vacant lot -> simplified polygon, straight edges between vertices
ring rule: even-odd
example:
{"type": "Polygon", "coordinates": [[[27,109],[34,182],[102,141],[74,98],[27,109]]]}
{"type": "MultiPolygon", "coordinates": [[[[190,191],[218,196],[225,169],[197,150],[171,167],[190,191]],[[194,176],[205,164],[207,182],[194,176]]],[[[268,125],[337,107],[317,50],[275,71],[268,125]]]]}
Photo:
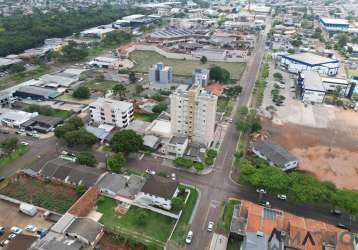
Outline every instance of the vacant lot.
{"type": "Polygon", "coordinates": [[[74,189],[68,186],[63,186],[65,185],[44,182],[34,178],[29,177],[22,175],[17,175],[12,177],[8,184],[3,188],[0,191],[1,194],[29,203],[30,203],[43,208],[60,213],[65,213],[79,197],[74,189]]]}
{"type": "Polygon", "coordinates": [[[140,208],[134,206],[130,207],[128,211],[123,215],[116,213],[115,209],[117,206],[117,201],[113,199],[105,197],[101,197],[97,203],[97,208],[98,212],[103,213],[102,217],[100,221],[104,226],[110,230],[115,231],[123,232],[133,237],[139,237],[145,240],[156,242],[166,242],[174,225],[175,220],[160,214],[156,213],[140,208]]]}
{"type": "Polygon", "coordinates": [[[6,167],[7,166],[11,163],[25,154],[29,149],[29,147],[24,145],[19,145],[14,151],[7,155],[2,156],[0,159],[0,168],[6,167]]]}
{"type": "Polygon", "coordinates": [[[43,217],[43,213],[39,212],[33,217],[31,217],[22,213],[18,210],[18,206],[8,202],[1,200],[0,201],[0,226],[6,227],[5,228],[5,234],[2,236],[0,236],[0,240],[2,240],[6,238],[10,233],[10,228],[14,226],[20,227],[20,228],[24,229],[28,224],[32,224],[38,228],[43,228],[47,229],[51,226],[52,222],[46,221],[43,217]]]}
{"type": "Polygon", "coordinates": [[[198,68],[209,68],[213,66],[218,66],[222,67],[226,69],[230,72],[232,79],[240,79],[245,68],[246,63],[224,62],[208,62],[205,64],[201,64],[200,61],[188,60],[170,59],[165,57],[161,55],[156,52],[150,51],[141,51],[137,50],[129,53],[129,58],[133,61],[135,65],[131,70],[138,72],[147,73],[150,67],[155,63],[162,62],[167,65],[173,66],[174,74],[177,75],[187,76],[191,76],[193,69],[198,68]]]}
{"type": "Polygon", "coordinates": [[[106,92],[107,90],[111,90],[115,85],[120,84],[119,82],[106,80],[99,81],[97,80],[90,80],[92,81],[88,81],[81,85],[81,86],[85,86],[89,88],[89,89],[93,91],[97,91],[106,92]]]}

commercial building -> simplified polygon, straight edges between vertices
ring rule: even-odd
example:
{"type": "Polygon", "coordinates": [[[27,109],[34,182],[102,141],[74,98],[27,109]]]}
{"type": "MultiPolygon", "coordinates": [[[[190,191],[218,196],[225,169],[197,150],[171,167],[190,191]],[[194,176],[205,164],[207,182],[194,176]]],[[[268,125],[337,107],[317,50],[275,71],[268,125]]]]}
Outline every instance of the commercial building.
{"type": "Polygon", "coordinates": [[[14,128],[21,128],[21,127],[24,123],[37,116],[39,114],[37,113],[30,113],[22,111],[6,109],[2,109],[1,111],[0,109],[0,121],[1,125],[14,128]]]}
{"type": "Polygon", "coordinates": [[[99,68],[112,69],[117,69],[119,66],[119,61],[117,58],[103,57],[97,57],[88,63],[91,66],[99,68]]]}
{"type": "Polygon", "coordinates": [[[124,128],[128,126],[130,122],[134,119],[133,114],[133,104],[128,102],[104,98],[99,98],[94,102],[90,104],[90,116],[92,120],[96,123],[101,124],[107,124],[115,126],[120,128],[124,128]]]}
{"type": "Polygon", "coordinates": [[[63,122],[62,118],[53,117],[47,116],[39,115],[32,118],[21,125],[22,128],[29,131],[36,131],[40,133],[46,133],[50,132],[54,130],[56,126],[63,122]]]}
{"type": "Polygon", "coordinates": [[[0,107],[2,108],[7,106],[11,106],[12,103],[14,103],[15,99],[12,94],[12,93],[5,91],[0,91],[0,107]]]}
{"type": "Polygon", "coordinates": [[[206,87],[208,85],[209,79],[209,72],[211,72],[207,69],[194,69],[192,73],[192,83],[194,84],[198,84],[202,86],[202,87],[206,87]]]}
{"type": "Polygon", "coordinates": [[[90,38],[94,38],[102,40],[107,34],[112,32],[116,30],[114,29],[113,29],[111,25],[104,25],[106,26],[101,26],[88,29],[81,32],[80,31],[80,35],[81,37],[90,38]]]}
{"type": "Polygon", "coordinates": [[[284,171],[295,169],[298,167],[298,162],[297,158],[288,152],[287,150],[276,144],[275,144],[268,140],[259,140],[261,141],[256,141],[252,143],[251,149],[254,154],[263,159],[268,161],[271,165],[274,165],[280,168],[284,171]]]}
{"type": "Polygon", "coordinates": [[[316,71],[323,75],[333,76],[337,75],[340,64],[338,59],[324,57],[311,53],[301,53],[299,54],[287,55],[283,55],[281,59],[281,66],[282,66],[292,73],[298,73],[304,71],[316,71]]]}
{"type": "Polygon", "coordinates": [[[170,96],[171,130],[174,135],[188,136],[190,142],[194,142],[201,143],[209,147],[214,138],[215,124],[217,101],[217,96],[212,95],[209,91],[204,90],[201,86],[193,85],[188,90],[182,89],[178,89],[172,94],[170,96]]]}
{"type": "Polygon", "coordinates": [[[173,136],[168,142],[166,146],[166,153],[173,155],[174,155],[177,157],[182,157],[184,154],[189,144],[189,141],[187,136],[173,136]]]}
{"type": "Polygon", "coordinates": [[[149,82],[152,84],[167,84],[172,83],[173,79],[173,68],[170,66],[166,66],[162,63],[158,63],[153,65],[152,66],[149,70],[149,82]]]}
{"type": "Polygon", "coordinates": [[[349,27],[350,26],[348,21],[344,19],[338,19],[326,18],[322,17],[321,19],[320,17],[320,24],[323,29],[329,32],[344,31],[348,31],[349,27]]]}
{"type": "Polygon", "coordinates": [[[34,86],[23,86],[14,92],[13,96],[25,99],[40,100],[46,100],[53,99],[60,95],[60,93],[53,89],[40,87],[34,86]]]}
{"type": "Polygon", "coordinates": [[[326,91],[323,85],[322,80],[320,76],[317,72],[307,71],[303,71],[305,72],[299,73],[298,79],[297,81],[300,93],[300,96],[304,102],[311,103],[323,103],[326,91]]]}

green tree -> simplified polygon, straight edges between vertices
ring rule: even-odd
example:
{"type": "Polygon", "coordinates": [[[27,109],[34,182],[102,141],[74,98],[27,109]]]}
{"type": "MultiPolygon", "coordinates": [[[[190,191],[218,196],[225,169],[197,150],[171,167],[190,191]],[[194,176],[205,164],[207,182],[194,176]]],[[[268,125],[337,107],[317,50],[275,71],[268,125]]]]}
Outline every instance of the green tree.
{"type": "Polygon", "coordinates": [[[171,207],[173,211],[178,212],[183,209],[185,203],[184,202],[183,198],[179,197],[174,197],[171,201],[171,207]]]}
{"type": "Polygon", "coordinates": [[[70,41],[68,45],[66,45],[59,53],[58,51],[58,55],[54,55],[62,62],[75,62],[83,60],[88,56],[88,51],[84,48],[83,48],[78,44],[76,42],[70,41]]]}
{"type": "Polygon", "coordinates": [[[143,86],[140,84],[136,84],[135,87],[135,91],[137,95],[141,94],[144,90],[143,86]]]}
{"type": "Polygon", "coordinates": [[[109,143],[111,148],[114,152],[122,152],[126,154],[132,153],[133,152],[137,152],[141,149],[143,148],[143,140],[142,136],[137,134],[135,131],[131,130],[121,130],[113,135],[113,136],[109,143]]]}
{"type": "Polygon", "coordinates": [[[84,146],[91,146],[97,142],[97,138],[91,133],[87,132],[84,128],[79,128],[81,129],[70,131],[65,133],[63,137],[66,142],[69,146],[83,145],[84,146]]]}
{"type": "Polygon", "coordinates": [[[17,148],[18,143],[18,139],[15,137],[11,137],[6,139],[1,142],[1,147],[5,154],[9,154],[17,148]]]}
{"type": "Polygon", "coordinates": [[[205,169],[205,165],[203,163],[199,162],[193,164],[194,169],[198,171],[199,172],[205,169]]]}
{"type": "Polygon", "coordinates": [[[342,48],[347,45],[348,40],[348,36],[346,34],[342,33],[340,35],[339,33],[337,40],[337,45],[340,47],[338,48],[342,48]]]}
{"type": "Polygon", "coordinates": [[[235,86],[233,86],[226,88],[223,90],[223,94],[228,97],[231,98],[238,96],[242,91],[242,87],[239,85],[235,86]]]}
{"type": "Polygon", "coordinates": [[[81,184],[77,186],[76,189],[76,193],[80,196],[81,196],[87,191],[87,187],[85,185],[81,184]]]}
{"type": "Polygon", "coordinates": [[[142,209],[138,211],[137,210],[135,217],[135,223],[138,225],[143,226],[147,223],[149,215],[147,211],[143,209],[142,209]]]}
{"type": "Polygon", "coordinates": [[[202,56],[200,59],[200,61],[202,64],[206,64],[207,62],[208,61],[206,56],[202,56]]]}
{"type": "Polygon", "coordinates": [[[273,75],[273,77],[277,80],[281,81],[283,78],[282,74],[278,72],[275,72],[273,75]]]}
{"type": "Polygon", "coordinates": [[[131,71],[130,73],[129,71],[129,82],[131,83],[135,83],[137,80],[135,72],[131,71]]]}
{"type": "Polygon", "coordinates": [[[164,99],[164,98],[160,93],[156,93],[150,97],[152,98],[150,99],[153,99],[159,102],[163,101],[164,99]]]}
{"type": "Polygon", "coordinates": [[[113,90],[114,95],[119,95],[119,96],[122,101],[123,95],[124,97],[127,90],[126,87],[122,84],[117,84],[113,87],[112,91],[113,90]]]}
{"type": "Polygon", "coordinates": [[[13,64],[15,65],[11,65],[8,70],[9,70],[10,74],[14,74],[24,72],[26,69],[24,65],[22,64],[13,64]]]}
{"type": "Polygon", "coordinates": [[[230,79],[230,72],[225,69],[218,66],[214,66],[210,68],[210,70],[209,75],[211,80],[214,80],[223,83],[227,83],[230,79]]]}
{"type": "Polygon", "coordinates": [[[164,111],[167,110],[167,104],[166,104],[162,102],[158,104],[154,106],[153,105],[152,112],[159,114],[164,111]]]}
{"type": "Polygon", "coordinates": [[[125,157],[124,156],[121,152],[117,152],[119,153],[114,154],[109,157],[108,157],[107,161],[107,165],[110,170],[117,173],[121,173],[120,172],[126,161],[125,157]]]}
{"type": "Polygon", "coordinates": [[[77,163],[81,164],[79,165],[95,166],[96,162],[97,163],[96,159],[92,153],[90,152],[82,152],[78,155],[77,159],[77,163]]]}
{"type": "Polygon", "coordinates": [[[194,162],[190,159],[183,157],[178,157],[174,160],[174,164],[178,167],[185,168],[189,169],[189,168],[193,167],[194,162]]]}
{"type": "Polygon", "coordinates": [[[74,98],[83,99],[88,99],[90,96],[90,91],[88,87],[84,86],[81,86],[75,90],[72,95],[74,98]]]}

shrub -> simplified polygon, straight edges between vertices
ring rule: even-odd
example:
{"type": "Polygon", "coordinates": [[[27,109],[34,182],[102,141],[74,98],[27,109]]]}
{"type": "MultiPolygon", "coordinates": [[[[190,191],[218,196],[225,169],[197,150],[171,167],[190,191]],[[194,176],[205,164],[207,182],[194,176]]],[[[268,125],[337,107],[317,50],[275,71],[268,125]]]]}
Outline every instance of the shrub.
{"type": "Polygon", "coordinates": [[[193,167],[194,162],[190,159],[182,157],[179,157],[174,160],[174,164],[178,167],[189,169],[192,167],[193,167]]]}
{"type": "Polygon", "coordinates": [[[200,171],[204,170],[205,169],[205,165],[203,163],[197,162],[198,163],[194,163],[193,166],[195,169],[195,170],[200,171]]]}

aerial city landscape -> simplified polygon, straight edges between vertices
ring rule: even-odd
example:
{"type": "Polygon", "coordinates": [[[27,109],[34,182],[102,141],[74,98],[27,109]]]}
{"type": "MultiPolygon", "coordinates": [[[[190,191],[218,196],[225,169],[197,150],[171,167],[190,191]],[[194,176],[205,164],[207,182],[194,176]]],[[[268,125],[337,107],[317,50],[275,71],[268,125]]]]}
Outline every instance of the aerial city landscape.
{"type": "Polygon", "coordinates": [[[0,0],[0,250],[158,250],[358,250],[358,0],[186,0],[180,1],[126,0],[0,0]]]}

